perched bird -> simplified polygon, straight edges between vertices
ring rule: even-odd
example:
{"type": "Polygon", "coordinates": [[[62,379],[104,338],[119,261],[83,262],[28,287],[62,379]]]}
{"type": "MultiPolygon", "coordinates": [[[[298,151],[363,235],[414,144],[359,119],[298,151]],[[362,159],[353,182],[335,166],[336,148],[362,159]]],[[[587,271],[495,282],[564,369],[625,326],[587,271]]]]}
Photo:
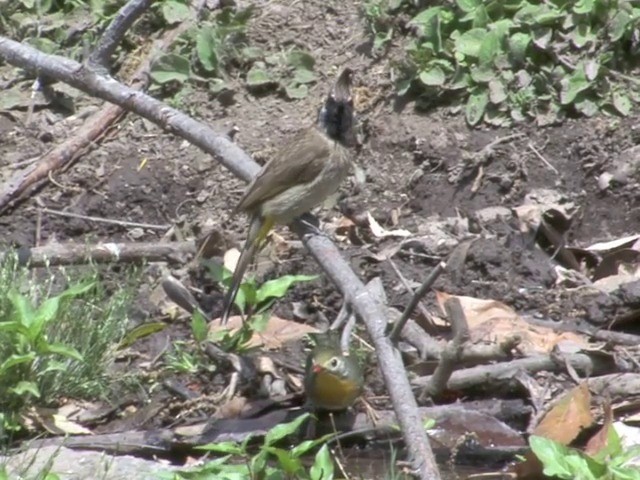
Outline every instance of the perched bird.
{"type": "Polygon", "coordinates": [[[349,148],[353,132],[353,101],[350,90],[352,70],[345,68],[338,77],[331,91],[320,110],[315,125],[298,133],[264,166],[247,188],[234,213],[241,211],[249,214],[250,220],[247,238],[232,277],[231,287],[226,293],[221,324],[226,324],[245,272],[253,257],[265,239],[274,224],[288,224],[321,203],[339,188],[340,183],[349,173],[351,166],[351,153],[349,148]]]}
{"type": "Polygon", "coordinates": [[[305,390],[308,403],[316,409],[332,411],[346,410],[361,395],[364,384],[364,378],[359,364],[354,356],[344,355],[341,350],[339,342],[339,334],[333,330],[326,333],[314,335],[316,346],[307,358],[305,377],[305,390]]]}

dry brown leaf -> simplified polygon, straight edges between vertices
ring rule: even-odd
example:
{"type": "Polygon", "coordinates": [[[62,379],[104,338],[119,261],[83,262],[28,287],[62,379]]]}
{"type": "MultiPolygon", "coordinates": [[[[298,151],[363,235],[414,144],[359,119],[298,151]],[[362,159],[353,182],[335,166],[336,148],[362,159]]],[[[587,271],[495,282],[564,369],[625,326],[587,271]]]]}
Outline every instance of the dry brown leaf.
{"type": "Polygon", "coordinates": [[[76,435],[89,435],[93,433],[90,430],[77,423],[70,420],[57,409],[35,407],[30,409],[27,415],[33,422],[38,424],[51,433],[55,435],[69,434],[76,435]]]}
{"type": "Polygon", "coordinates": [[[555,441],[568,446],[578,435],[582,430],[592,425],[594,421],[590,407],[591,395],[586,381],[579,385],[568,392],[547,412],[533,431],[534,435],[541,436],[555,441]]]}
{"type": "Polygon", "coordinates": [[[613,423],[613,414],[611,404],[607,401],[604,402],[604,421],[602,426],[594,436],[590,438],[585,447],[585,453],[591,456],[594,456],[604,449],[608,443],[608,433],[613,423]]]}
{"type": "MultiPolygon", "coordinates": [[[[480,342],[499,342],[517,335],[521,337],[520,349],[524,354],[548,353],[560,342],[570,341],[586,347],[589,345],[587,339],[573,332],[556,332],[549,328],[532,325],[525,321],[510,307],[498,301],[464,296],[456,296],[459,300],[466,317],[470,332],[470,340],[475,343],[480,342]]],[[[444,304],[452,295],[442,292],[436,291],[436,301],[444,313],[444,304]]]]}
{"type": "MultiPolygon", "coordinates": [[[[317,328],[304,324],[293,321],[280,318],[276,316],[272,316],[268,321],[265,329],[260,332],[255,332],[249,341],[247,346],[254,347],[264,347],[268,349],[279,349],[283,343],[299,339],[310,333],[316,333],[320,331],[317,328]]],[[[242,316],[231,316],[225,328],[233,332],[237,331],[242,325],[242,316]]],[[[212,333],[221,330],[219,318],[210,323],[209,329],[212,333]]]]}

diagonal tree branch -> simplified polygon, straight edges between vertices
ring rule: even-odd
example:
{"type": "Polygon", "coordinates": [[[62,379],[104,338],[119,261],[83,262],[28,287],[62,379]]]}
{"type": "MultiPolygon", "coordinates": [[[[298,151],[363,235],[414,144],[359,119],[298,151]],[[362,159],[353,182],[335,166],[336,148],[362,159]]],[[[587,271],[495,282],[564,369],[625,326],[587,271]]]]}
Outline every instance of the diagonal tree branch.
{"type": "MultiPolygon", "coordinates": [[[[0,36],[0,56],[6,61],[29,71],[61,81],[87,93],[116,104],[143,117],[184,138],[205,151],[216,156],[218,160],[237,176],[248,182],[260,168],[240,147],[203,124],[143,93],[127,87],[113,79],[100,76],[87,67],[60,56],[47,55],[30,47],[0,36]]],[[[300,221],[293,225],[294,231],[302,236],[304,242],[321,267],[338,287],[359,317],[363,320],[375,346],[379,365],[384,377],[403,435],[415,475],[422,479],[437,480],[441,478],[417,408],[417,404],[399,354],[385,334],[387,320],[383,303],[368,292],[365,286],[341,256],[338,248],[326,237],[312,233],[300,221]]]]}

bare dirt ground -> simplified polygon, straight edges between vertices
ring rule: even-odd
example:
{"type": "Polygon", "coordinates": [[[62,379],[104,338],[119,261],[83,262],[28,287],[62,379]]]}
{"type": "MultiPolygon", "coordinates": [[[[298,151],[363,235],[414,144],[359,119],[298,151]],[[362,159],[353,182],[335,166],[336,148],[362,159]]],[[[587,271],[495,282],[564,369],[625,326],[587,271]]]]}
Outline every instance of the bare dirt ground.
{"type": "MultiPolygon", "coordinates": [[[[637,170],[628,179],[601,190],[598,185],[599,176],[613,167],[614,159],[640,141],[636,115],[630,118],[569,119],[561,125],[544,128],[522,124],[511,129],[467,128],[463,117],[444,107],[424,112],[416,111],[413,101],[398,105],[389,78],[389,57],[399,52],[396,45],[386,57],[373,59],[358,2],[312,1],[298,2],[263,2],[248,29],[251,42],[275,51],[295,46],[312,52],[321,78],[306,99],[291,102],[275,94],[255,96],[245,89],[241,79],[231,80],[234,92],[222,101],[199,89],[184,97],[178,107],[223,133],[238,127],[234,140],[261,162],[267,159],[276,146],[302,126],[310,124],[336,68],[349,63],[356,71],[362,144],[356,159],[367,174],[364,185],[352,179],[341,188],[339,198],[331,208],[323,210],[320,218],[364,282],[381,275],[391,305],[403,307],[411,297],[390,264],[376,256],[398,246],[403,237],[375,237],[361,222],[367,211],[386,229],[406,229],[417,240],[400,248],[392,260],[408,282],[418,285],[452,245],[428,243],[435,220],[452,219],[448,234],[459,240],[469,232],[457,228],[453,219],[470,219],[468,230],[483,236],[471,246],[464,267],[454,275],[442,275],[434,287],[447,293],[499,300],[521,312],[557,320],[604,321],[557,283],[553,268],[556,261],[535,246],[535,238],[522,234],[512,213],[489,218],[477,214],[490,207],[519,208],[530,193],[544,189],[554,190],[563,203],[573,202],[577,208],[565,237],[568,245],[579,247],[636,233],[640,224],[640,200],[637,170]],[[335,226],[347,216],[357,225],[347,234],[335,226]]],[[[217,227],[240,245],[246,226],[244,217],[228,217],[244,186],[214,160],[186,142],[130,114],[106,138],[65,171],[54,173],[53,181],[0,218],[1,241],[20,247],[53,241],[160,240],[161,233],[149,229],[135,230],[44,213],[37,228],[38,210],[41,206],[80,214],[152,224],[177,224],[186,237],[217,227]]],[[[35,112],[35,126],[24,128],[17,117],[0,117],[0,165],[4,181],[15,163],[40,155],[68,134],[56,125],[66,114],[43,109],[35,112]]],[[[332,321],[343,301],[327,279],[300,285],[275,307],[278,316],[293,319],[293,303],[302,301],[332,321]]],[[[320,273],[317,266],[286,228],[277,232],[292,243],[275,253],[271,248],[260,256],[260,276],[270,278],[287,273],[320,273]]],[[[194,285],[204,290],[198,300],[214,319],[221,313],[221,293],[213,283],[194,285]]],[[[161,317],[153,303],[140,301],[140,320],[161,317]]],[[[153,289],[157,280],[150,272],[145,292],[153,289]]],[[[433,294],[424,299],[428,307],[435,309],[433,294]]],[[[183,324],[170,335],[188,328],[183,324]]]]}

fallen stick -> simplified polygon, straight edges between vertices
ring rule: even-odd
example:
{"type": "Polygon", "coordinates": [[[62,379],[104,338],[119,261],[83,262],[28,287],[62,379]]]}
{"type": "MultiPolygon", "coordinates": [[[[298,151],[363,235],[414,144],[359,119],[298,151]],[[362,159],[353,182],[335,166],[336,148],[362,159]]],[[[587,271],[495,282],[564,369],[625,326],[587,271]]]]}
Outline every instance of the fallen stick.
{"type": "MultiPolygon", "coordinates": [[[[418,477],[425,480],[437,480],[441,478],[428,438],[420,420],[417,404],[399,354],[385,334],[386,324],[386,308],[383,302],[369,293],[364,285],[343,258],[339,249],[325,236],[316,234],[303,222],[297,221],[292,226],[327,275],[341,291],[356,313],[364,322],[375,347],[379,365],[402,431],[412,471],[418,477]]],[[[67,58],[45,54],[31,47],[0,36],[0,55],[6,62],[66,83],[84,92],[114,103],[135,113],[186,139],[206,152],[216,156],[218,160],[236,175],[249,182],[261,168],[241,148],[203,124],[151,97],[141,92],[125,86],[113,79],[101,76],[87,67],[67,58]]]]}
{"type": "MultiPolygon", "coordinates": [[[[75,244],[68,243],[64,244],[52,244],[47,246],[18,249],[17,254],[19,264],[35,267],[74,265],[88,263],[129,263],[138,264],[144,262],[152,262],[163,261],[173,264],[184,264],[186,255],[195,255],[196,251],[195,242],[183,242],[147,243],[100,243],[95,245],[75,244]]],[[[0,263],[6,255],[14,254],[17,252],[7,252],[0,255],[0,263]]]]}
{"type": "MultiPolygon", "coordinates": [[[[452,373],[447,384],[448,390],[463,390],[483,385],[493,387],[504,382],[513,381],[518,371],[525,371],[531,374],[541,371],[556,372],[566,371],[566,363],[586,376],[606,374],[616,370],[615,365],[595,355],[591,356],[585,353],[568,354],[562,357],[563,362],[556,361],[549,355],[539,355],[496,364],[484,365],[458,370],[452,373]]],[[[430,385],[433,375],[415,378],[411,383],[418,387],[424,387],[430,385]]]]}

